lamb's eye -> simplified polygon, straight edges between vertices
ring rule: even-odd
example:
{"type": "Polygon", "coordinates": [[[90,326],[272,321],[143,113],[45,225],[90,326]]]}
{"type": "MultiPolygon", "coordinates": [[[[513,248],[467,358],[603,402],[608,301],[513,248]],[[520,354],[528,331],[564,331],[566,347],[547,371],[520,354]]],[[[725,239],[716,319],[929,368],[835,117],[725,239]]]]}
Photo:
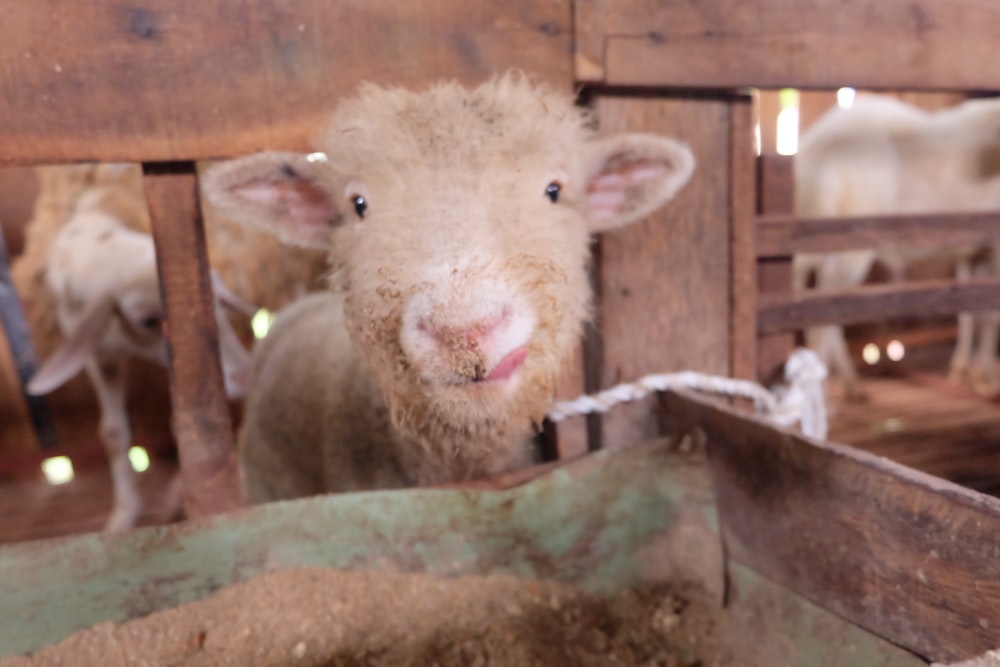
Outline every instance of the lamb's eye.
{"type": "Polygon", "coordinates": [[[545,194],[553,203],[557,203],[560,194],[561,186],[559,182],[553,181],[546,187],[545,194]]]}
{"type": "Polygon", "coordinates": [[[363,219],[366,210],[368,205],[366,200],[364,196],[358,195],[354,195],[351,200],[355,211],[359,218],[363,219]]]}
{"type": "Polygon", "coordinates": [[[148,316],[143,318],[140,323],[143,328],[150,331],[154,331],[160,329],[162,324],[160,317],[154,316],[148,316]]]}

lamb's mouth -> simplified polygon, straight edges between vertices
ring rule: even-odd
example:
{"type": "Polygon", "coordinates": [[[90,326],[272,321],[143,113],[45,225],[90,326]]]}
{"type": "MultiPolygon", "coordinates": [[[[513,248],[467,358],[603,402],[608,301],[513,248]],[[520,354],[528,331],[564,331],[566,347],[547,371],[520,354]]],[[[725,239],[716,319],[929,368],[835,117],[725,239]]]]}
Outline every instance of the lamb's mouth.
{"type": "Polygon", "coordinates": [[[492,384],[501,383],[510,379],[514,374],[524,363],[528,355],[527,347],[521,346],[516,348],[504,356],[489,372],[477,373],[476,377],[471,379],[471,382],[478,384],[492,384]]]}

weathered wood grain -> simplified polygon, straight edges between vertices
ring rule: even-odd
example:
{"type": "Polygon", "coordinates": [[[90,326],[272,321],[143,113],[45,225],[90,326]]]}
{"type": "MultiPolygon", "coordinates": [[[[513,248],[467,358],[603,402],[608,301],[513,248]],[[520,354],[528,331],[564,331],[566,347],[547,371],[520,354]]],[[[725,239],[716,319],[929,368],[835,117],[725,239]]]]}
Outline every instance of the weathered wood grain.
{"type": "MultiPolygon", "coordinates": [[[[695,174],[676,199],[647,220],[616,232],[603,235],[600,240],[597,320],[602,340],[600,378],[601,390],[648,374],[688,369],[728,375],[732,371],[731,350],[732,277],[732,211],[729,197],[734,163],[731,143],[733,118],[731,98],[662,98],[601,95],[596,102],[603,133],[621,131],[654,132],[679,138],[689,144],[697,160],[695,174]]],[[[602,418],[602,443],[609,448],[654,437],[665,429],[654,397],[631,405],[617,406],[602,418]]]]}
{"type": "Polygon", "coordinates": [[[197,180],[194,163],[190,163],[144,164],[144,189],[152,220],[161,290],[166,309],[165,331],[167,335],[173,419],[183,479],[185,512],[190,517],[199,517],[240,507],[233,431],[223,381],[206,243],[198,202],[197,180]]]}
{"type": "Polygon", "coordinates": [[[764,215],[757,222],[757,253],[759,257],[778,257],[801,253],[822,253],[891,246],[895,247],[934,248],[978,244],[1000,238],[1000,213],[988,212],[939,214],[866,216],[835,218],[797,218],[792,215],[764,215]]]}
{"type": "Polygon", "coordinates": [[[582,83],[598,83],[605,79],[604,63],[605,59],[604,46],[606,37],[604,31],[604,9],[606,4],[604,0],[574,0],[573,20],[574,79],[582,83]]]}
{"type": "MultiPolygon", "coordinates": [[[[757,182],[757,212],[762,214],[791,213],[794,209],[794,182],[791,158],[773,153],[763,153],[757,160],[756,168],[757,182]]],[[[795,345],[795,334],[788,332],[766,333],[758,332],[757,349],[757,378],[763,381],[770,381],[775,375],[780,375],[784,364],[795,345]]],[[[757,278],[756,289],[759,295],[768,294],[790,295],[793,288],[792,257],[780,256],[757,262],[756,272],[757,278]]],[[[758,216],[755,220],[755,254],[761,254],[757,245],[760,241],[758,216]]]]}
{"type": "MultiPolygon", "coordinates": [[[[589,449],[586,419],[582,417],[575,417],[550,426],[545,436],[553,446],[559,459],[572,459],[586,453],[589,449]]],[[[586,393],[583,342],[577,348],[570,367],[564,375],[557,387],[556,394],[556,400],[573,400],[586,393]]]]}
{"type": "Polygon", "coordinates": [[[881,284],[846,290],[816,292],[811,290],[803,294],[761,295],[758,304],[758,329],[765,334],[800,329],[820,324],[851,324],[882,321],[891,318],[909,316],[940,316],[1000,309],[1000,278],[977,278],[964,283],[947,280],[929,280],[906,284],[881,284]]]}
{"type": "Polygon", "coordinates": [[[757,0],[704,0],[697,2],[651,0],[605,1],[602,9],[605,40],[603,67],[597,66],[607,84],[709,88],[762,87],[836,88],[842,86],[877,89],[944,90],[1000,89],[1000,72],[983,64],[991,62],[995,48],[995,27],[1000,21],[1000,5],[982,0],[955,0],[946,4],[932,0],[757,0]]]}
{"type": "Polygon", "coordinates": [[[755,149],[752,98],[748,96],[736,96],[730,103],[730,186],[729,190],[730,248],[731,309],[730,318],[730,376],[745,379],[755,379],[757,374],[757,331],[756,326],[757,294],[757,266],[755,246],[755,216],[757,204],[757,185],[755,177],[755,149]]]}
{"type": "Polygon", "coordinates": [[[300,0],[292,3],[275,0],[149,0],[134,4],[104,0],[82,3],[36,0],[5,6],[0,40],[0,104],[0,164],[58,162],[85,160],[150,161],[185,160],[231,156],[268,148],[299,149],[319,131],[334,102],[365,78],[384,84],[422,85],[442,77],[474,83],[508,67],[520,67],[568,88],[572,85],[570,3],[554,0],[459,4],[451,0],[428,0],[421,2],[300,0]]]}
{"type": "Polygon", "coordinates": [[[864,628],[933,660],[952,660],[1000,646],[1000,501],[843,445],[805,440],[792,432],[775,430],[707,399],[688,394],[666,394],[665,403],[671,413],[705,431],[723,532],[730,557],[864,628]]]}

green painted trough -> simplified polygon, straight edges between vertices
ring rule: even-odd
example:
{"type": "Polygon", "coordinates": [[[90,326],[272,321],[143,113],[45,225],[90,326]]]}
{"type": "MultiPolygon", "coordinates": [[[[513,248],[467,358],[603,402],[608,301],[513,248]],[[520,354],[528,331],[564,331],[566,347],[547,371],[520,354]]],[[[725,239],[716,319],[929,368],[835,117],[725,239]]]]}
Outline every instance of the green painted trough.
{"type": "Polygon", "coordinates": [[[164,527],[144,528],[116,538],[97,534],[0,547],[0,656],[31,652],[99,622],[125,620],[199,599],[226,585],[266,572],[299,565],[335,566],[339,568],[433,573],[442,575],[503,573],[568,581],[599,592],[632,584],[664,580],[701,586],[719,605],[726,599],[724,636],[749,647],[747,667],[774,665],[813,667],[915,667],[927,663],[865,632],[738,565],[724,562],[710,477],[703,457],[676,455],[664,440],[627,449],[591,455],[560,467],[545,469],[530,481],[502,490],[486,487],[410,490],[319,497],[249,508],[226,515],[164,527]]]}

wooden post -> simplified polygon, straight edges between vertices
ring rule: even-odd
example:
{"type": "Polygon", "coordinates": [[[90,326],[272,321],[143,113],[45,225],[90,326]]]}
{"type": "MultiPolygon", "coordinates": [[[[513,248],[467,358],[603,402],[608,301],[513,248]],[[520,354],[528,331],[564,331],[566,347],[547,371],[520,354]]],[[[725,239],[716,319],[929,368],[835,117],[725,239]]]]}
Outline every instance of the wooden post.
{"type": "MultiPolygon", "coordinates": [[[[794,210],[794,191],[793,158],[774,154],[762,154],[757,162],[758,190],[758,213],[767,214],[783,213],[792,214],[794,210]]],[[[756,365],[758,378],[765,381],[772,379],[780,370],[795,345],[794,333],[783,332],[775,334],[763,334],[759,336],[756,365]]],[[[790,295],[793,287],[792,256],[763,259],[757,265],[758,293],[790,295]]]]}
{"type": "MultiPolygon", "coordinates": [[[[597,261],[599,302],[597,319],[601,338],[599,385],[602,389],[652,373],[693,370],[729,376],[733,372],[732,344],[734,233],[731,202],[733,170],[733,105],[731,96],[686,98],[603,95],[596,102],[603,132],[652,132],[675,137],[689,144],[697,161],[694,176],[674,200],[644,221],[601,237],[597,261]]],[[[601,439],[606,447],[618,447],[672,431],[672,424],[666,422],[654,396],[632,404],[617,406],[602,417],[601,439]]],[[[749,105],[738,105],[743,124],[750,126],[749,105]]]]}
{"type": "Polygon", "coordinates": [[[218,353],[218,339],[205,238],[200,212],[195,166],[190,162],[144,163],[144,188],[151,215],[161,289],[167,315],[166,326],[174,429],[178,445],[184,490],[185,514],[193,518],[233,509],[240,505],[232,426],[218,353]]]}
{"type": "Polygon", "coordinates": [[[757,376],[757,319],[756,200],[754,126],[751,96],[736,96],[730,103],[730,194],[729,202],[730,236],[731,319],[730,324],[730,376],[752,380],[757,376]]]}

